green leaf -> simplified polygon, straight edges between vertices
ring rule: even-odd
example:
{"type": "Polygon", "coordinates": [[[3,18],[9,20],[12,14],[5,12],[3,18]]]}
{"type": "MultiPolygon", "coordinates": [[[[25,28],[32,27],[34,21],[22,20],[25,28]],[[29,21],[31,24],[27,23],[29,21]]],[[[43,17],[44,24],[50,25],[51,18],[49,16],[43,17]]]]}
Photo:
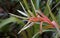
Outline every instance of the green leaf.
{"type": "Polygon", "coordinates": [[[58,12],[57,19],[60,26],[60,8],[58,8],[58,12]]]}
{"type": "Polygon", "coordinates": [[[16,20],[16,18],[12,17],[9,18],[4,20],[0,23],[0,29],[4,26],[9,23],[17,21],[16,20]]]}
{"type": "Polygon", "coordinates": [[[46,6],[44,10],[44,14],[47,16],[49,16],[49,10],[47,6],[46,6]]]}
{"type": "MultiPolygon", "coordinates": [[[[26,7],[28,14],[30,15],[30,13],[28,11],[29,9],[31,12],[30,7],[31,6],[28,6],[27,0],[23,0],[24,4],[26,7]]],[[[35,11],[34,13],[34,9],[32,12],[34,15],[35,16],[36,16],[35,11]]],[[[33,9],[32,7],[31,9],[33,9]]],[[[33,3],[33,2],[32,1],[32,3],[33,3]]]]}
{"type": "Polygon", "coordinates": [[[52,19],[56,21],[56,19],[52,12],[51,11],[51,7],[50,9],[49,3],[50,1],[49,0],[47,1],[47,5],[49,12],[49,13],[52,18],[52,19]]]}
{"type": "Polygon", "coordinates": [[[36,9],[38,10],[40,5],[39,4],[41,0],[36,0],[36,9]]]}

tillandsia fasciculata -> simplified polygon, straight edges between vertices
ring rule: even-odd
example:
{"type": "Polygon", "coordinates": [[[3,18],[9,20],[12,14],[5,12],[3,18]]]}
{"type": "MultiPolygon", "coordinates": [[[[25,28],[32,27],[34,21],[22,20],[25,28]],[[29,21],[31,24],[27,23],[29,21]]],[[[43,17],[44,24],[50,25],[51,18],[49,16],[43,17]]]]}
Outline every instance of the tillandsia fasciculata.
{"type": "Polygon", "coordinates": [[[44,27],[52,28],[56,28],[57,32],[60,32],[59,30],[60,26],[54,21],[56,20],[51,21],[48,17],[44,15],[40,9],[36,9],[34,5],[32,0],[30,0],[31,2],[31,4],[33,8],[35,14],[33,14],[33,12],[29,9],[27,5],[26,0],[23,0],[24,4],[25,2],[26,10],[25,8],[21,2],[20,3],[20,4],[22,7],[24,11],[25,12],[23,12],[19,10],[17,10],[19,13],[25,16],[27,17],[25,17],[17,16],[13,14],[9,13],[10,14],[17,17],[21,18],[28,21],[27,24],[17,33],[19,34],[26,29],[32,26],[34,25],[32,24],[36,24],[34,23],[39,22],[40,24],[40,29],[39,33],[42,33],[43,31],[42,27],[44,26],[42,26],[43,22],[50,24],[49,25],[44,27]],[[28,15],[28,13],[29,13],[29,14],[28,15]]]}

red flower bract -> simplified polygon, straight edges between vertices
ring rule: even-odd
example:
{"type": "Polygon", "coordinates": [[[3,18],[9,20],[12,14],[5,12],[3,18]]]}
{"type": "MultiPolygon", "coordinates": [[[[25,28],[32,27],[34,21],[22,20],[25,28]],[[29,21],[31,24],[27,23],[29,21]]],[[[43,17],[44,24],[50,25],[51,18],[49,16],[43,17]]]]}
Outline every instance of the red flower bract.
{"type": "Polygon", "coordinates": [[[37,17],[33,17],[29,18],[29,21],[32,22],[40,22],[40,32],[42,32],[42,22],[45,22],[49,24],[54,28],[57,28],[55,27],[56,25],[55,26],[56,22],[53,23],[49,18],[42,13],[40,14],[42,15],[38,15],[37,13],[37,17]],[[54,25],[54,23],[55,23],[55,24],[54,25]]]}

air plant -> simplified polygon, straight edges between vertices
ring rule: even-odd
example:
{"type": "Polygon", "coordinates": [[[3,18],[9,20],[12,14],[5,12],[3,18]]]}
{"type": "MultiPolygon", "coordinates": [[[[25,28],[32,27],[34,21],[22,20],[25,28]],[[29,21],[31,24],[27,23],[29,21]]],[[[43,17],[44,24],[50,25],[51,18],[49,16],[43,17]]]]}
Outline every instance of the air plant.
{"type": "Polygon", "coordinates": [[[45,22],[51,25],[50,28],[52,27],[57,29],[59,32],[58,28],[59,28],[55,21],[50,21],[50,19],[44,15],[44,14],[39,11],[36,13],[40,12],[38,13],[42,14],[40,15],[37,14],[37,16],[38,17],[31,17],[27,19],[28,21],[28,22],[19,32],[19,33],[29,27],[33,25],[35,21],[36,22],[40,22],[40,30],[42,33],[42,23],[45,22]],[[30,24],[30,22],[31,22],[31,23],[30,24]],[[29,25],[28,26],[28,24],[29,24],[29,25]]]}
{"type": "MultiPolygon", "coordinates": [[[[57,32],[59,32],[60,34],[59,27],[60,27],[55,21],[55,20],[52,21],[47,16],[42,13],[42,11],[40,9],[36,9],[35,6],[34,6],[33,1],[31,0],[31,3],[34,10],[35,16],[32,11],[31,12],[27,5],[26,5],[25,1],[26,2],[26,0],[23,0],[24,3],[25,3],[26,9],[24,7],[23,4],[20,2],[20,4],[22,7],[24,11],[24,12],[21,11],[19,10],[17,10],[19,13],[27,17],[21,17],[21,16],[17,16],[17,17],[22,18],[23,20],[27,20],[28,21],[26,25],[24,25],[24,27],[18,32],[19,35],[21,32],[34,25],[36,22],[39,22],[40,23],[40,30],[39,30],[39,33],[42,33],[43,32],[43,29],[42,28],[44,27],[42,25],[44,22],[50,24],[48,26],[44,26],[49,28],[56,28],[57,32]],[[27,19],[24,19],[24,18],[27,18],[27,19]],[[26,9],[28,9],[26,10],[26,9]]],[[[13,15],[11,14],[12,16],[16,16],[16,15],[13,15]]],[[[38,7],[38,6],[37,6],[38,7]]],[[[10,14],[10,13],[9,13],[10,14]]]]}
{"type": "Polygon", "coordinates": [[[43,24],[43,22],[45,22],[51,25],[49,26],[51,28],[52,27],[52,28],[56,28],[59,33],[59,27],[55,21],[51,21],[48,17],[44,15],[41,11],[41,10],[38,10],[35,7],[33,3],[32,0],[31,0],[31,3],[34,9],[36,16],[34,16],[34,14],[28,9],[28,11],[30,13],[31,16],[29,16],[27,15],[28,14],[27,11],[25,9],[22,3],[20,2],[21,5],[24,11],[24,12],[17,10],[19,13],[23,14],[24,16],[27,16],[28,19],[25,20],[28,20],[28,23],[18,32],[18,34],[25,30],[25,29],[29,28],[30,26],[33,26],[33,25],[35,22],[39,22],[40,23],[40,33],[42,33],[42,31],[43,29],[42,29],[42,24],[43,24]],[[25,12],[25,13],[24,13],[25,12]]]}

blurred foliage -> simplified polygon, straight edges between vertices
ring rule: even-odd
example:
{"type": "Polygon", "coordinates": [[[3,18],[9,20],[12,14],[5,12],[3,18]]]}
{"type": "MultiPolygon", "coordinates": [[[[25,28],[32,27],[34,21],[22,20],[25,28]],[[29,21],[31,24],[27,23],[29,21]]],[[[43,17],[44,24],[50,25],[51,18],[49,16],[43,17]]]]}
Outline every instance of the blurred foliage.
{"type": "MultiPolygon", "coordinates": [[[[22,7],[21,7],[20,2],[22,2],[23,5],[23,4],[27,12],[28,12],[28,15],[30,15],[28,10],[32,11],[32,12],[35,15],[35,12],[34,9],[31,3],[30,0],[0,0],[0,36],[2,36],[2,37],[0,37],[1,38],[3,37],[3,38],[32,38],[34,34],[35,35],[39,31],[39,24],[34,24],[34,26],[33,27],[31,27],[22,32],[21,34],[17,34],[19,31],[26,23],[25,22],[27,22],[24,20],[20,18],[19,18],[9,15],[9,13],[12,13],[19,16],[23,16],[23,17],[26,17],[17,12],[18,9],[20,10],[23,11],[22,7]],[[3,9],[3,11],[1,9],[3,9]],[[8,17],[8,18],[7,18],[8,17]]],[[[36,9],[41,9],[42,12],[48,17],[50,18],[50,20],[55,20],[60,25],[60,0],[32,0],[36,8],[36,9]]],[[[54,31],[55,29],[50,29],[53,30],[51,35],[49,35],[51,32],[49,33],[49,31],[47,31],[47,33],[45,33],[46,31],[43,32],[43,34],[40,35],[39,33],[38,35],[36,36],[36,38],[40,38],[40,37],[44,38],[44,37],[49,38],[51,37],[51,35],[53,35],[55,33],[56,34],[56,36],[54,35],[55,37],[52,37],[52,38],[58,38],[58,33],[57,34],[55,33],[55,31],[54,31]],[[44,36],[46,34],[46,36],[44,36]],[[48,33],[48,34],[47,34],[48,33]],[[41,36],[42,35],[42,36],[41,36]],[[50,37],[49,36],[50,36],[50,37]]],[[[49,25],[45,23],[43,24],[43,26],[49,25]]]]}

